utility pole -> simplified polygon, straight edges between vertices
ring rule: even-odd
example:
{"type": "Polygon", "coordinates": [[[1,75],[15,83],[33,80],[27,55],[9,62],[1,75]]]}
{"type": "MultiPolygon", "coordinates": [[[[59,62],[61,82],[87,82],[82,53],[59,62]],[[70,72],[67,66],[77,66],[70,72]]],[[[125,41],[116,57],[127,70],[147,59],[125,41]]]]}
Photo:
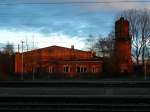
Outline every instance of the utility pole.
{"type": "Polygon", "coordinates": [[[146,65],[146,61],[145,59],[144,66],[144,70],[145,80],[147,80],[147,73],[145,72],[147,72],[146,68],[147,70],[146,65]]]}
{"type": "Polygon", "coordinates": [[[34,74],[35,74],[35,70],[33,68],[33,81],[35,79],[34,74]]]}
{"type": "Polygon", "coordinates": [[[144,76],[146,81],[147,79],[147,71],[146,68],[147,70],[146,66],[147,62],[146,64],[147,58],[145,54],[145,49],[146,51],[145,47],[146,49],[146,39],[144,37],[144,41],[143,52],[144,50],[143,54],[143,58],[144,70],[144,76]]]}
{"type": "Polygon", "coordinates": [[[23,71],[24,73],[23,66],[24,68],[23,63],[23,45],[24,41],[21,41],[22,45],[22,69],[21,80],[23,80],[23,71]]]}
{"type": "Polygon", "coordinates": [[[18,53],[20,48],[19,44],[18,43],[18,53]]]}
{"type": "Polygon", "coordinates": [[[28,41],[26,37],[26,43],[25,41],[26,47],[26,51],[28,51],[28,41]]]}

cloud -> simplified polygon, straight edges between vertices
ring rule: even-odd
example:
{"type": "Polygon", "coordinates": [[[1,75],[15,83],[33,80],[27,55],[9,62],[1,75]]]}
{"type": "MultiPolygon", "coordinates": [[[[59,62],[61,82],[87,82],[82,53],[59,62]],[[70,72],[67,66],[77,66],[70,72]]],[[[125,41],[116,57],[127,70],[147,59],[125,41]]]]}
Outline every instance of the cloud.
{"type": "Polygon", "coordinates": [[[76,9],[72,7],[68,7],[60,6],[61,7],[53,6],[34,6],[26,5],[6,6],[1,6],[0,4],[0,28],[3,29],[14,30],[23,31],[27,31],[40,32],[45,34],[49,33],[62,32],[71,32],[73,36],[75,34],[73,33],[78,33],[78,30],[82,29],[81,28],[79,25],[83,26],[84,23],[84,21],[77,19],[76,18],[76,14],[77,16],[80,11],[81,10],[76,10],[76,9]],[[83,23],[81,23],[82,21],[83,23]]]}
{"type": "MultiPolygon", "coordinates": [[[[64,5],[58,6],[48,6],[43,5],[39,6],[40,5],[32,6],[24,5],[8,6],[1,6],[0,4],[0,29],[4,29],[20,31],[39,32],[45,34],[49,34],[59,32],[65,33],[66,35],[75,36],[83,36],[91,34],[89,33],[95,34],[100,32],[100,30],[107,29],[105,23],[106,23],[102,17],[103,15],[104,17],[104,13],[96,12],[89,12],[85,8],[83,11],[82,7],[78,6],[65,7],[64,5]]],[[[111,23],[109,22],[111,21],[107,22],[107,23],[111,23]]]]}
{"type": "Polygon", "coordinates": [[[13,44],[15,48],[16,51],[18,47],[18,45],[19,43],[21,47],[21,41],[24,41],[24,50],[26,50],[26,42],[28,45],[29,49],[33,49],[33,47],[35,48],[39,48],[55,45],[66,47],[71,47],[72,44],[73,46],[74,44],[75,48],[80,49],[84,49],[85,45],[84,44],[83,38],[77,37],[76,36],[72,37],[71,37],[68,35],[63,34],[59,33],[54,33],[46,36],[40,33],[26,32],[13,32],[5,30],[0,30],[0,41],[4,43],[0,43],[0,48],[1,47],[2,47],[1,45],[5,45],[7,42],[8,44],[8,42],[13,44]]]}
{"type": "MultiPolygon", "coordinates": [[[[86,4],[53,4],[49,5],[45,4],[39,4],[42,3],[51,3],[56,2],[60,3],[65,2],[88,2],[92,1],[99,2],[103,1],[101,0],[60,0],[12,0],[6,0],[0,4],[5,3],[12,4],[10,5],[0,5],[0,34],[1,32],[0,40],[3,42],[7,42],[8,40],[13,42],[20,43],[20,40],[24,39],[26,36],[32,39],[32,36],[36,34],[35,38],[39,37],[39,42],[43,40],[44,41],[48,42],[56,40],[60,40],[65,41],[69,43],[73,41],[78,43],[77,39],[78,40],[83,40],[89,36],[91,34],[95,36],[101,34],[105,36],[112,30],[112,27],[114,23],[115,14],[116,14],[120,11],[125,9],[138,8],[148,8],[150,7],[149,3],[129,2],[131,3],[117,2],[121,0],[102,0],[106,2],[111,2],[113,3],[102,4],[104,3],[86,4]],[[36,5],[33,3],[37,3],[36,5]],[[25,4],[20,4],[23,3],[25,4]],[[27,4],[30,3],[32,4],[27,4]]],[[[45,43],[43,45],[39,44],[40,46],[49,45],[45,43]]],[[[66,46],[70,46],[70,44],[69,45],[66,46]]]]}

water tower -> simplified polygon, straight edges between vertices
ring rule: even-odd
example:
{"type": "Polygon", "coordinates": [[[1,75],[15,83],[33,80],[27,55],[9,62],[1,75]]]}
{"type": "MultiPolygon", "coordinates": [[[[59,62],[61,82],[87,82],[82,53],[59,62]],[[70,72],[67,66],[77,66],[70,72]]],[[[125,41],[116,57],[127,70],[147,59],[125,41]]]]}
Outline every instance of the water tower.
{"type": "Polygon", "coordinates": [[[133,67],[132,63],[131,50],[131,39],[129,33],[129,21],[124,19],[122,16],[120,19],[116,21],[115,26],[115,45],[114,54],[113,59],[114,57],[114,62],[115,72],[118,73],[129,73],[129,75],[132,71],[132,65],[133,67]]]}

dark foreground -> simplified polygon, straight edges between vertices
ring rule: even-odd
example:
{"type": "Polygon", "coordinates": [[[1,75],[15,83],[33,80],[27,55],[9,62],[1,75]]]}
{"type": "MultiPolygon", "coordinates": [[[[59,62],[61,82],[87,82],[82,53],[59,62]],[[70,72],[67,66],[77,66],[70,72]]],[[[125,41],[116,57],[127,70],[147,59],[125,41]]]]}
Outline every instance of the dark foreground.
{"type": "Polygon", "coordinates": [[[146,111],[150,111],[150,81],[128,81],[118,80],[114,81],[110,80],[80,81],[79,80],[73,81],[64,80],[58,81],[60,80],[56,80],[54,81],[46,81],[48,82],[43,81],[37,82],[39,81],[30,82],[32,81],[16,82],[0,82],[0,110],[2,111],[6,110],[17,111],[40,111],[44,110],[51,111],[63,111],[67,112],[74,111],[84,112],[92,111],[90,112],[99,111],[142,111],[140,112],[146,111]]]}

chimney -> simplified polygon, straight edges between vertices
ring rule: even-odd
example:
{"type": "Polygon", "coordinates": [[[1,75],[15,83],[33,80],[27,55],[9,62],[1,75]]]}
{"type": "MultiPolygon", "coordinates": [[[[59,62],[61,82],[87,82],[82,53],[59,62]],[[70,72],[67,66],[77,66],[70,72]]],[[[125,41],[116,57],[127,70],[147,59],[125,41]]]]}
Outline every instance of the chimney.
{"type": "Polygon", "coordinates": [[[71,45],[71,49],[75,50],[74,49],[74,45],[71,45]]]}

